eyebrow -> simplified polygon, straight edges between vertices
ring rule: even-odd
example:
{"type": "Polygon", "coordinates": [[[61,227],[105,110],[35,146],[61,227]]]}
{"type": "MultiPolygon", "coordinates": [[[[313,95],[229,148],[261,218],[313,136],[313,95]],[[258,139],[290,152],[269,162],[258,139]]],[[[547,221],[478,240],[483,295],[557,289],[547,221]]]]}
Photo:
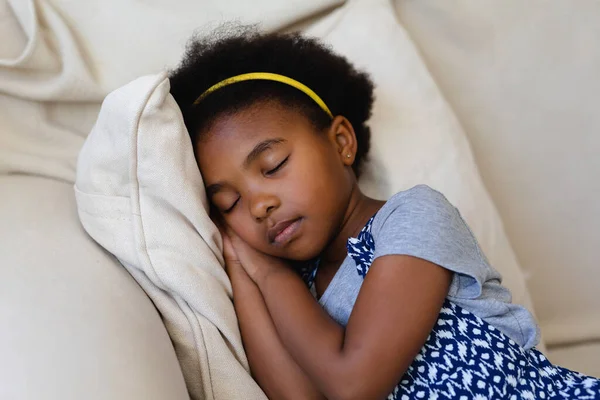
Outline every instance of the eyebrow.
{"type": "Polygon", "coordinates": [[[271,149],[273,145],[279,144],[285,142],[286,140],[282,138],[275,138],[273,139],[268,139],[261,142],[256,145],[253,149],[247,156],[243,164],[244,168],[246,168],[254,161],[265,151],[271,149]]]}
{"type": "MultiPolygon", "coordinates": [[[[246,168],[254,161],[264,152],[270,149],[275,145],[286,142],[286,140],[282,138],[274,138],[265,140],[257,144],[247,156],[243,164],[244,168],[246,168]]],[[[209,199],[222,189],[224,185],[221,183],[210,184],[206,189],[206,194],[209,199]]]]}
{"type": "Polygon", "coordinates": [[[210,185],[206,189],[206,194],[209,199],[222,189],[223,185],[219,183],[218,183],[210,185]]]}

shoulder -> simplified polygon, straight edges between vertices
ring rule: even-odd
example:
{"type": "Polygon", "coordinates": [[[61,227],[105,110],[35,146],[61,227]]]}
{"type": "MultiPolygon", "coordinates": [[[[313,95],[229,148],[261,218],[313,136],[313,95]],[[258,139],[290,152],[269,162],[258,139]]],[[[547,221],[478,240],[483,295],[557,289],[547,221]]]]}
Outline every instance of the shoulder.
{"type": "Polygon", "coordinates": [[[449,212],[456,212],[455,208],[442,193],[426,185],[418,185],[408,189],[397,193],[391,197],[384,205],[381,210],[390,212],[399,207],[404,207],[415,211],[422,210],[440,209],[449,212]]]}
{"type": "Polygon", "coordinates": [[[409,255],[424,259],[454,271],[472,274],[474,270],[487,269],[487,261],[482,253],[472,232],[458,211],[446,198],[443,194],[425,185],[419,185],[405,191],[400,192],[391,197],[374,218],[371,230],[374,242],[375,252],[375,257],[392,254],[409,255]]]}
{"type": "Polygon", "coordinates": [[[397,193],[391,197],[382,207],[376,215],[373,221],[373,232],[379,231],[386,223],[392,222],[397,224],[401,222],[412,225],[411,222],[426,224],[436,221],[440,223],[447,222],[452,222],[457,223],[456,219],[461,219],[459,212],[447,199],[443,194],[426,185],[418,185],[408,189],[397,193]]]}

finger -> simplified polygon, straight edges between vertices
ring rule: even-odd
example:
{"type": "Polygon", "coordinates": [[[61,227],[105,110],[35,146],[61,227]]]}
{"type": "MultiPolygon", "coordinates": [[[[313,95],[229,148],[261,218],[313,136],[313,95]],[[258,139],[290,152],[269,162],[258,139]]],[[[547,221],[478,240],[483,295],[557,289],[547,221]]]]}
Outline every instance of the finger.
{"type": "Polygon", "coordinates": [[[239,239],[239,236],[227,225],[225,225],[224,228],[226,235],[233,240],[235,240],[239,239]]]}
{"type": "Polygon", "coordinates": [[[232,244],[231,239],[226,235],[225,234],[223,238],[223,242],[224,252],[225,252],[232,255],[236,254],[235,249],[232,244]]]}
{"type": "Polygon", "coordinates": [[[229,242],[236,255],[237,259],[246,259],[249,253],[249,245],[238,236],[232,232],[225,235],[229,238],[229,242]]]}
{"type": "Polygon", "coordinates": [[[234,248],[230,239],[227,235],[223,235],[223,249],[224,257],[227,259],[234,260],[232,259],[237,259],[237,254],[234,248]]]}

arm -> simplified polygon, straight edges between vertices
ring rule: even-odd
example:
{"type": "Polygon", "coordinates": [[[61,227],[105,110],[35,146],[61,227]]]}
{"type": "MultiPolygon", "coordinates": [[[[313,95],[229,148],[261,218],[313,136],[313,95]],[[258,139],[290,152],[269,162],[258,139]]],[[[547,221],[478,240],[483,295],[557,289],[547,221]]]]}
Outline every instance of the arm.
{"type": "Polygon", "coordinates": [[[289,354],[280,340],[259,289],[239,264],[234,262],[228,262],[227,269],[232,284],[234,297],[234,304],[239,323],[243,341],[253,375],[269,399],[325,399],[289,354]]]}
{"type": "Polygon", "coordinates": [[[373,263],[366,277],[345,330],[331,319],[314,300],[300,279],[288,269],[267,266],[252,276],[259,286],[279,335],[288,351],[309,377],[329,399],[372,399],[385,398],[394,388],[419,352],[436,321],[450,285],[452,273],[430,262],[410,256],[390,255],[377,258],[373,263]]]}

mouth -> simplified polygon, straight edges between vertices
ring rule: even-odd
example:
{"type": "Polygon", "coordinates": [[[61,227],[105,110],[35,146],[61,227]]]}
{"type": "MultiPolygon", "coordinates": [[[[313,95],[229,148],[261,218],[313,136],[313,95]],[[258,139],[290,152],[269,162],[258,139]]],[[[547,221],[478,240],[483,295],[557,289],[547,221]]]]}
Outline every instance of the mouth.
{"type": "Polygon", "coordinates": [[[268,239],[271,244],[282,245],[290,241],[294,237],[298,230],[300,226],[303,219],[302,216],[298,218],[279,222],[277,224],[268,230],[268,239]]]}

